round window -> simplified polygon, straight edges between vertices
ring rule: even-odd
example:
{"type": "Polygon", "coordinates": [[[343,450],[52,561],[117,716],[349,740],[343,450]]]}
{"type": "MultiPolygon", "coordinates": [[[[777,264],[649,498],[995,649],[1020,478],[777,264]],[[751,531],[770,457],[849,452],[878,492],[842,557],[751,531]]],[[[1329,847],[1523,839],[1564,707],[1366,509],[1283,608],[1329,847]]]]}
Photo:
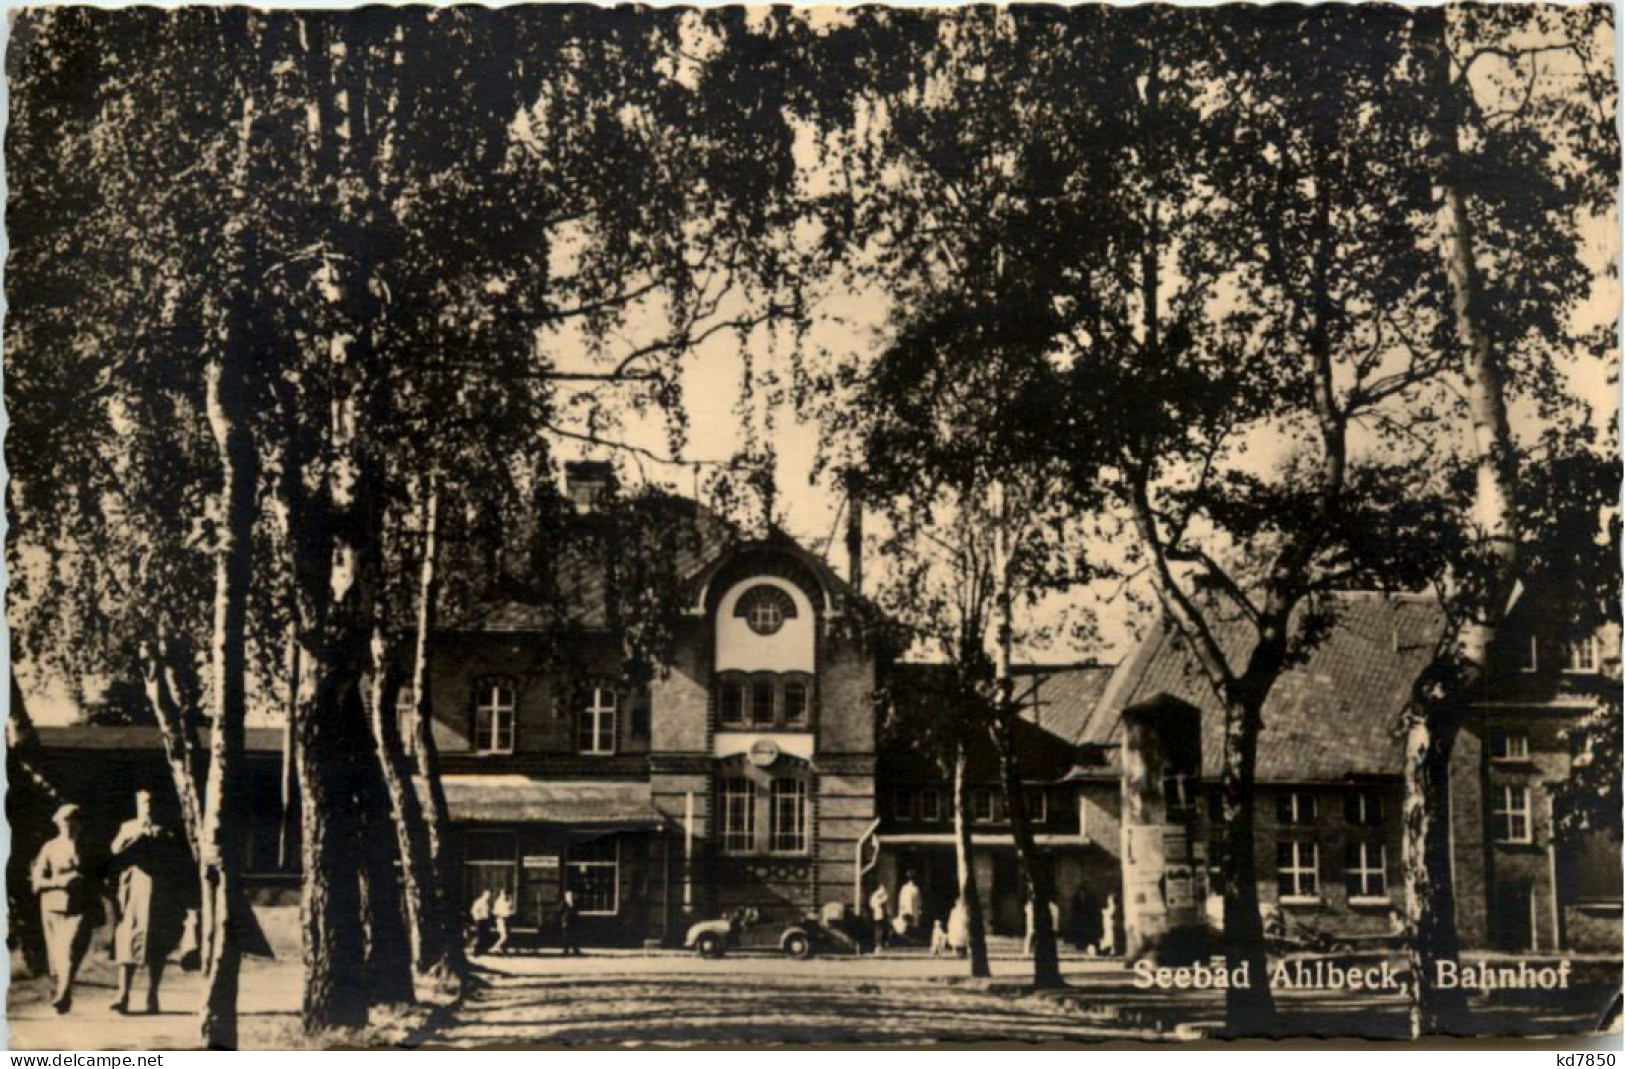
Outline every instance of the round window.
{"type": "Polygon", "coordinates": [[[740,598],[735,611],[736,616],[743,617],[752,631],[761,635],[772,635],[781,629],[786,619],[794,618],[796,614],[795,604],[789,595],[777,587],[762,585],[750,589],[740,598]]]}

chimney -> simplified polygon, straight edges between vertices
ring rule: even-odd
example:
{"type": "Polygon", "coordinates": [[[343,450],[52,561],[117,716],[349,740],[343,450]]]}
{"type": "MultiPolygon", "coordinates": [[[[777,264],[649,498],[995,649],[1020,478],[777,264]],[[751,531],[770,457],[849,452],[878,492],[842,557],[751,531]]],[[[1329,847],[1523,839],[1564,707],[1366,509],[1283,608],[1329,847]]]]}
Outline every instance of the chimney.
{"type": "Polygon", "coordinates": [[[853,590],[861,594],[863,589],[863,505],[857,496],[849,492],[847,500],[847,517],[845,535],[845,543],[848,565],[848,579],[853,590]]]}
{"type": "Polygon", "coordinates": [[[614,474],[612,465],[604,461],[583,460],[565,463],[565,484],[566,494],[577,513],[590,513],[596,510],[608,495],[614,484],[614,474]]]}

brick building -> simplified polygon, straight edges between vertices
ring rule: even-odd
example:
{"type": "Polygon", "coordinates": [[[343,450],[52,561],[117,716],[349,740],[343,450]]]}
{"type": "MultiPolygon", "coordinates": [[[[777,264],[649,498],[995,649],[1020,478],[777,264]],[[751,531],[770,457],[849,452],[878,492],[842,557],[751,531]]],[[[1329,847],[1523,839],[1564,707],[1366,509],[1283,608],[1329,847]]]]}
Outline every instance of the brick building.
{"type": "MultiPolygon", "coordinates": [[[[663,520],[677,541],[672,573],[681,595],[662,662],[646,681],[627,670],[624,627],[616,617],[614,533],[587,529],[553,576],[557,597],[544,605],[510,592],[482,603],[434,638],[432,710],[467,900],[484,888],[506,888],[516,897],[515,929],[550,939],[562,892],[573,889],[589,943],[671,942],[694,919],[751,906],[768,918],[789,919],[851,894],[856,844],[874,814],[876,649],[854,590],[824,562],[781,533],[746,539],[693,503],[668,500],[663,520]]],[[[569,496],[589,526],[609,474],[603,465],[570,465],[569,496]]]]}
{"type": "MultiPolygon", "coordinates": [[[[1158,625],[1114,671],[1096,666],[1023,669],[1017,692],[1023,706],[1021,760],[1041,846],[1055,872],[1061,936],[1083,946],[1100,939],[1100,904],[1115,894],[1130,953],[1177,926],[1216,927],[1221,914],[1209,868],[1221,841],[1217,785],[1221,770],[1223,713],[1192,655],[1172,629],[1158,625]]],[[[1350,937],[1388,933],[1403,899],[1401,718],[1413,682],[1429,661],[1445,622],[1437,603],[1429,597],[1350,593],[1331,599],[1334,625],[1325,640],[1280,679],[1267,701],[1259,746],[1254,858],[1262,907],[1281,916],[1287,929],[1350,937]]],[[[1512,950],[1617,950],[1621,934],[1620,843],[1605,835],[1553,837],[1553,787],[1569,773],[1571,746],[1562,733],[1618,683],[1617,632],[1574,634],[1562,618],[1529,599],[1515,607],[1501,642],[1492,700],[1477,703],[1456,747],[1452,777],[1452,821],[1458,917],[1463,946],[1512,950]]],[[[945,778],[900,741],[886,740],[881,755],[880,878],[894,886],[906,869],[922,884],[927,915],[946,913],[954,894],[951,796],[945,778]]],[[[993,756],[985,750],[972,755],[976,873],[993,932],[1017,935],[1023,928],[1023,898],[996,788],[993,756]]],[[[1234,658],[1245,652],[1248,628],[1234,620],[1220,623],[1217,635],[1234,658]]]]}

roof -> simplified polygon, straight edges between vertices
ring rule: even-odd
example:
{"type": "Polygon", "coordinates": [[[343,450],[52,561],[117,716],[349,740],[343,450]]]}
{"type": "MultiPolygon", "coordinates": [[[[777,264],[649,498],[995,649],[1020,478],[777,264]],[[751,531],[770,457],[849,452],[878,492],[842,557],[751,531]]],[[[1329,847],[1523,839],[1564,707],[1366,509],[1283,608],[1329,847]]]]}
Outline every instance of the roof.
{"type": "Polygon", "coordinates": [[[1044,731],[1074,745],[1082,741],[1115,669],[1114,665],[1090,663],[1075,664],[1014,666],[1013,673],[1017,678],[1015,695],[1024,707],[1023,715],[1044,731]]]}
{"type": "MultiPolygon", "coordinates": [[[[120,751],[162,751],[162,738],[156,725],[112,726],[85,724],[66,725],[36,725],[35,729],[41,744],[45,749],[120,751]]],[[[279,727],[248,727],[245,732],[245,750],[250,753],[280,753],[283,746],[283,730],[279,727]]],[[[199,727],[199,737],[204,746],[208,746],[209,726],[205,724],[199,727]]]]}
{"type": "Polygon", "coordinates": [[[827,562],[776,527],[763,538],[748,538],[726,519],[691,499],[656,491],[627,503],[627,513],[637,520],[616,526],[594,516],[576,518],[582,537],[563,540],[564,548],[550,559],[551,575],[520,581],[509,579],[503,589],[493,589],[442,629],[448,632],[539,633],[567,627],[591,631],[610,630],[611,584],[673,580],[687,608],[699,602],[720,570],[743,553],[762,552],[786,554],[802,564],[837,606],[856,603],[862,599],[827,562]],[[661,575],[616,574],[630,557],[618,540],[628,538],[658,541],[661,575]]]}
{"type": "MultiPolygon", "coordinates": [[[[1402,747],[1398,728],[1414,682],[1427,665],[1446,622],[1435,598],[1419,595],[1348,592],[1325,599],[1332,623],[1324,638],[1278,679],[1265,704],[1256,775],[1259,781],[1304,782],[1401,773],[1402,747]]],[[[1156,627],[1114,676],[1095,714],[1088,719],[1077,741],[1089,748],[1117,744],[1122,710],[1163,696],[1177,698],[1196,706],[1202,713],[1202,776],[1215,777],[1221,773],[1224,718],[1222,708],[1184,639],[1169,624],[1156,627]]],[[[1233,665],[1250,652],[1254,637],[1251,625],[1238,615],[1214,618],[1215,636],[1233,665]]]]}
{"type": "MultiPolygon", "coordinates": [[[[663,826],[666,819],[653,807],[649,783],[587,781],[542,783],[521,775],[478,775],[474,776],[445,776],[442,780],[452,821],[468,823],[545,823],[565,825],[575,829],[614,828],[655,828],[663,826]]],[[[424,791],[422,780],[417,781],[420,794],[424,791]]]]}
{"type": "MultiPolygon", "coordinates": [[[[1016,726],[1016,759],[1023,778],[1035,782],[1061,779],[1072,765],[1077,734],[1091,718],[1115,669],[1109,664],[1014,665],[1016,699],[1023,706],[1022,719],[1016,726]]],[[[932,778],[940,773],[932,758],[904,740],[910,718],[934,714],[943,701],[948,678],[947,664],[914,662],[892,665],[889,687],[904,710],[900,722],[888,725],[890,736],[881,743],[884,774],[901,778],[932,778]]],[[[984,744],[978,737],[970,750],[967,774],[978,781],[995,779],[998,774],[997,758],[990,743],[984,744]]]]}

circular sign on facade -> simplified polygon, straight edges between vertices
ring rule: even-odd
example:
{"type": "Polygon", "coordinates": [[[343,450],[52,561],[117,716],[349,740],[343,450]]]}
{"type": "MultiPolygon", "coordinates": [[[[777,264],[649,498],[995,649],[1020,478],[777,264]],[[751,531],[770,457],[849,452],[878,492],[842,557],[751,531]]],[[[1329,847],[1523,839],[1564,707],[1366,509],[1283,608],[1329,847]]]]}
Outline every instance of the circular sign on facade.
{"type": "Polygon", "coordinates": [[[754,766],[764,768],[770,766],[778,759],[780,752],[778,744],[770,739],[763,738],[753,742],[748,752],[749,759],[754,766]]]}

